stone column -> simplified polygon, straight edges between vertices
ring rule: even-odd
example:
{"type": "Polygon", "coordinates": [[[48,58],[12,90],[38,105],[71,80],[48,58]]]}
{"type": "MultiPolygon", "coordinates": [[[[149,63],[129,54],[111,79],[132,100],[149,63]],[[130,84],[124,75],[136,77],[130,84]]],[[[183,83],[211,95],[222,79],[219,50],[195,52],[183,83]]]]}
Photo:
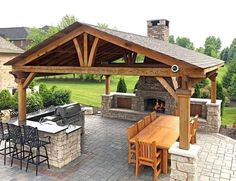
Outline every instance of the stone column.
{"type": "Polygon", "coordinates": [[[106,117],[106,114],[110,114],[109,113],[110,108],[112,108],[113,100],[113,94],[108,94],[110,95],[102,95],[102,108],[101,110],[102,116],[106,117]]]}
{"type": "Polygon", "coordinates": [[[198,176],[197,170],[198,154],[200,150],[200,146],[196,145],[190,145],[190,146],[189,150],[184,150],[179,148],[179,142],[174,143],[169,150],[169,152],[171,155],[171,168],[170,181],[196,181],[198,180],[197,176],[198,176]]]}
{"type": "Polygon", "coordinates": [[[207,121],[206,126],[207,132],[219,132],[219,131],[221,124],[221,102],[222,102],[221,100],[217,100],[216,103],[211,103],[209,102],[206,104],[207,108],[207,121]]]}

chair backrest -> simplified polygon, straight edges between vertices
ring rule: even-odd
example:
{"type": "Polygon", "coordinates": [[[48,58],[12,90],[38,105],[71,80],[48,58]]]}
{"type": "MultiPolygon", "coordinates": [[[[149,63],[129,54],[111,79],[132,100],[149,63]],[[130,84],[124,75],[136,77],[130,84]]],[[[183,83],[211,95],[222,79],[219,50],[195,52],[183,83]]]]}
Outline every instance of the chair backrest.
{"type": "Polygon", "coordinates": [[[138,128],[138,132],[139,132],[145,128],[145,123],[143,119],[142,119],[137,122],[138,128]]]}
{"type": "Polygon", "coordinates": [[[147,116],[145,116],[144,119],[145,127],[151,123],[151,119],[149,115],[147,116]]]}
{"type": "Polygon", "coordinates": [[[138,127],[137,124],[134,124],[127,129],[128,140],[132,139],[133,137],[137,135],[138,131],[138,127]]]}
{"type": "Polygon", "coordinates": [[[7,127],[9,136],[13,143],[23,143],[23,139],[21,130],[21,126],[13,125],[15,124],[7,124],[7,127]]]}
{"type": "Polygon", "coordinates": [[[24,141],[33,141],[31,142],[37,141],[39,140],[38,129],[30,126],[24,126],[23,124],[24,137],[24,141]]]}
{"type": "Polygon", "coordinates": [[[156,159],[156,144],[154,140],[152,143],[142,142],[137,139],[135,140],[136,150],[136,159],[142,160],[142,162],[147,162],[147,164],[151,162],[154,162],[156,159]]]}
{"type": "Polygon", "coordinates": [[[154,121],[157,117],[156,111],[154,111],[150,113],[151,122],[152,121],[154,121]]]}

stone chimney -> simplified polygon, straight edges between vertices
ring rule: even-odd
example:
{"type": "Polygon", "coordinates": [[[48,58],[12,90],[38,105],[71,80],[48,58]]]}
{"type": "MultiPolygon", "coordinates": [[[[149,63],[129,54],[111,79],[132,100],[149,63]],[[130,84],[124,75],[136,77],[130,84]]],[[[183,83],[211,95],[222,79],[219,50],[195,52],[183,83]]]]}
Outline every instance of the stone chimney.
{"type": "Polygon", "coordinates": [[[169,36],[169,21],[165,19],[158,19],[156,20],[148,20],[147,23],[147,33],[148,37],[152,37],[160,40],[168,42],[169,36]]]}

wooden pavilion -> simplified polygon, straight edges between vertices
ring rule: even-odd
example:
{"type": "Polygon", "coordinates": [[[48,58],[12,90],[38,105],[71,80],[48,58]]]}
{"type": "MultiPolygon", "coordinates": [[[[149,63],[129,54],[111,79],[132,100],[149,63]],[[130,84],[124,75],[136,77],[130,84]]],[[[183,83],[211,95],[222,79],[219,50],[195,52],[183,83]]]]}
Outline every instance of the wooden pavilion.
{"type": "Polygon", "coordinates": [[[94,74],[106,75],[106,94],[110,94],[110,75],[117,75],[155,76],[172,96],[177,96],[178,107],[181,107],[178,112],[180,119],[180,149],[189,149],[189,131],[190,109],[190,98],[194,92],[193,85],[198,82],[206,78],[211,79],[211,102],[216,103],[216,80],[218,68],[224,65],[223,61],[211,57],[159,40],[152,38],[115,30],[99,28],[99,27],[87,24],[76,22],[38,45],[15,58],[4,65],[12,65],[12,74],[15,76],[15,80],[18,85],[19,101],[19,122],[24,125],[26,121],[26,89],[35,76],[40,76],[71,73],[94,74]],[[174,90],[162,77],[176,77],[177,90],[174,90]],[[141,63],[136,61],[137,54],[141,54],[145,56],[147,61],[141,63]],[[172,71],[171,67],[175,64],[178,68],[177,71],[172,71]],[[124,63],[115,61],[121,57],[125,60],[124,63]]]}

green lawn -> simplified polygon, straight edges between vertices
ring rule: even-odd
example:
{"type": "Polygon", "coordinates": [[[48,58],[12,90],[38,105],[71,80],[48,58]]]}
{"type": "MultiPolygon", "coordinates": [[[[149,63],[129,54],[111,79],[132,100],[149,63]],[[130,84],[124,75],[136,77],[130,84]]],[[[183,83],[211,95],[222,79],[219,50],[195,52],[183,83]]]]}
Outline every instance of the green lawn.
{"type": "Polygon", "coordinates": [[[236,107],[225,107],[223,115],[223,124],[230,125],[232,125],[235,121],[236,123],[236,107]]]}
{"type": "MultiPolygon", "coordinates": [[[[72,94],[72,101],[77,102],[79,102],[85,105],[89,105],[99,107],[101,106],[101,95],[104,94],[105,89],[105,85],[104,81],[99,83],[100,82],[82,82],[78,80],[74,80],[70,78],[72,78],[72,74],[67,74],[69,75],[57,76],[56,77],[61,79],[56,79],[40,80],[40,82],[42,82],[46,83],[49,87],[56,86],[59,88],[67,89],[71,90],[72,94]]],[[[236,120],[236,107],[225,107],[222,124],[229,124],[229,125],[233,124],[236,120]]],[[[129,92],[133,92],[134,87],[138,79],[138,77],[134,76],[124,76],[128,91],[129,92]]],[[[121,76],[112,76],[111,87],[111,92],[115,92],[118,81],[120,77],[121,76]]],[[[221,83],[223,75],[226,73],[227,69],[227,65],[226,65],[218,70],[218,79],[221,83]]]]}
{"type": "MultiPolygon", "coordinates": [[[[90,105],[100,107],[101,105],[101,95],[104,94],[105,90],[105,85],[104,81],[99,83],[100,82],[82,82],[78,80],[67,79],[64,77],[71,77],[71,75],[66,75],[68,76],[63,76],[63,79],[57,79],[59,80],[54,79],[40,80],[38,81],[41,82],[46,83],[49,87],[56,86],[59,88],[71,90],[72,94],[72,101],[77,102],[79,102],[85,105],[90,105]]],[[[133,92],[134,87],[138,79],[138,77],[134,76],[127,76],[129,77],[125,77],[124,76],[127,87],[128,92],[133,92]]],[[[119,80],[120,76],[112,76],[111,87],[111,92],[115,92],[116,90],[117,84],[119,80]]]]}

